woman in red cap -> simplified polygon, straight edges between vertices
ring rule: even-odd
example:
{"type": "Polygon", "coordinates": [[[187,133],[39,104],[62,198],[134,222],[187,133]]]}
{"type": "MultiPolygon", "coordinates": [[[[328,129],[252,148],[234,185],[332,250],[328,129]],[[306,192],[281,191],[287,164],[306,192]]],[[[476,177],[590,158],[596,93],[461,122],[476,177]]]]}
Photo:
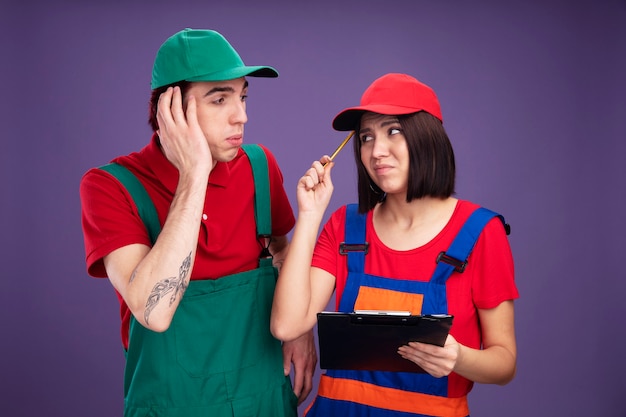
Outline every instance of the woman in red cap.
{"type": "Polygon", "coordinates": [[[397,354],[425,372],[400,372],[329,369],[321,378],[318,395],[307,411],[307,416],[440,416],[463,417],[470,415],[466,398],[474,382],[504,385],[513,379],[516,368],[516,349],[513,300],[519,297],[514,278],[513,260],[507,236],[508,228],[500,215],[468,201],[454,198],[455,176],[454,152],[444,128],[438,99],[430,87],[405,74],[387,74],[374,81],[363,94],[360,106],[345,109],[334,118],[333,126],[337,131],[355,131],[354,149],[358,172],[358,203],[342,207],[332,214],[318,238],[318,231],[333,191],[331,176],[333,164],[328,156],[316,161],[297,184],[299,213],[289,252],[278,279],[272,314],[272,333],[281,340],[292,340],[315,327],[318,313],[324,310],[336,290],[336,310],[349,313],[358,310],[402,310],[414,315],[447,314],[454,316],[452,327],[443,347],[414,342],[398,347],[397,354]],[[363,251],[345,250],[345,243],[357,244],[363,251]]]}

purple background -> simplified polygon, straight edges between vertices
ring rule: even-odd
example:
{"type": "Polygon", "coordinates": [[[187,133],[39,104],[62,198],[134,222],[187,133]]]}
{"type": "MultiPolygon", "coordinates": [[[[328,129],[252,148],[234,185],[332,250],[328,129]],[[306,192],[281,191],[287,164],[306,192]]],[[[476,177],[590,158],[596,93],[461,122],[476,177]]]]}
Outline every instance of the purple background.
{"type": "MultiPolygon", "coordinates": [[[[502,2],[498,1],[345,0],[289,1],[13,1],[2,0],[0,7],[0,71],[3,87],[0,101],[1,249],[0,323],[3,335],[0,344],[1,416],[121,416],[123,356],[119,334],[118,305],[109,282],[89,278],[85,271],[78,188],[81,175],[89,168],[141,147],[148,141],[147,106],[151,68],[156,49],[170,35],[185,27],[212,28],[224,33],[248,64],[270,64],[281,72],[279,79],[250,79],[249,120],[245,141],[262,143],[272,149],[283,169],[286,189],[295,208],[295,182],[315,158],[332,151],[345,135],[331,130],[330,121],[340,109],[357,103],[363,90],[375,78],[387,72],[408,72],[435,88],[441,101],[445,125],[455,148],[458,164],[458,195],[502,213],[512,225],[511,239],[521,299],[515,304],[519,357],[517,378],[505,387],[477,385],[469,399],[473,416],[624,416],[625,333],[624,323],[626,284],[624,268],[626,115],[626,4],[623,0],[502,2]]],[[[355,174],[350,150],[338,155],[332,209],[355,200],[355,174]]]]}

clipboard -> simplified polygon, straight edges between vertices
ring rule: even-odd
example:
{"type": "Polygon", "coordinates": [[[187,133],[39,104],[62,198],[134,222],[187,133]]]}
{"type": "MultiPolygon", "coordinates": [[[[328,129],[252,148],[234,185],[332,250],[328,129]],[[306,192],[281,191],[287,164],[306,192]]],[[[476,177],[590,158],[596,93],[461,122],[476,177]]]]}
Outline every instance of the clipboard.
{"type": "Polygon", "coordinates": [[[321,369],[366,370],[425,373],[425,371],[415,363],[403,358],[398,354],[397,349],[411,341],[415,341],[443,346],[452,324],[453,315],[411,315],[407,312],[371,311],[362,311],[347,313],[322,311],[318,315],[318,338],[321,369]]]}

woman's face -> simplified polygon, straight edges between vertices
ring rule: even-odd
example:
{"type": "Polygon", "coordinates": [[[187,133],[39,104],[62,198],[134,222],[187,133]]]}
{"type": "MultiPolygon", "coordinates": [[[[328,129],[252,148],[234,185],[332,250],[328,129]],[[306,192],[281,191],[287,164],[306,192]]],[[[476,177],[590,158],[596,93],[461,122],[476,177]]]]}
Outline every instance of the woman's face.
{"type": "Polygon", "coordinates": [[[359,139],[361,144],[360,152],[361,160],[369,176],[380,189],[387,194],[406,193],[408,184],[409,166],[409,154],[406,140],[399,121],[396,116],[383,115],[375,113],[366,112],[361,118],[360,133],[359,139]]]}

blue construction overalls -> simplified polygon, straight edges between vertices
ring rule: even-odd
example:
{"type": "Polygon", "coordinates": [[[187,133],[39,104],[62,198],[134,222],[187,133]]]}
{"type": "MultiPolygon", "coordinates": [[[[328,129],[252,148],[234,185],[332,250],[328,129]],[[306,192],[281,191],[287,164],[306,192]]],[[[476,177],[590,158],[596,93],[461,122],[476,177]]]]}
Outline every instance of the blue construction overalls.
{"type": "MultiPolygon", "coordinates": [[[[357,310],[404,310],[416,314],[448,314],[446,290],[446,281],[455,270],[462,272],[465,262],[485,224],[495,216],[502,216],[483,208],[476,209],[466,222],[447,251],[439,256],[436,269],[430,280],[426,282],[413,280],[393,279],[365,274],[364,269],[366,252],[362,250],[365,246],[366,215],[358,213],[358,204],[347,205],[346,215],[344,251],[348,257],[348,277],[339,305],[339,312],[350,312],[357,310]]],[[[467,417],[469,413],[466,396],[458,398],[448,398],[448,377],[436,378],[425,373],[339,370],[327,370],[326,374],[322,375],[317,397],[307,411],[306,417],[392,417],[442,416],[457,417],[467,417]]]]}

